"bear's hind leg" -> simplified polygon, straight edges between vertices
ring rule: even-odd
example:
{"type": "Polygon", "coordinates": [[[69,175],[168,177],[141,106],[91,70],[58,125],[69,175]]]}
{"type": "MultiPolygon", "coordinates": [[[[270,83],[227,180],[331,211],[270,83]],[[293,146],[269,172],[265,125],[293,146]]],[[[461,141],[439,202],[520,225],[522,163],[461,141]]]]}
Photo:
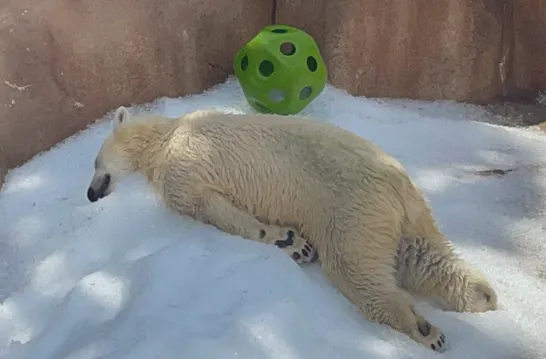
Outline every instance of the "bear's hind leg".
{"type": "Polygon", "coordinates": [[[221,194],[212,192],[207,194],[203,199],[202,205],[196,219],[214,226],[223,231],[234,235],[238,235],[251,240],[274,245],[291,257],[296,263],[300,264],[314,262],[318,259],[318,254],[314,248],[292,228],[264,224],[248,213],[237,208],[221,194]]]}
{"type": "MultiPolygon", "coordinates": [[[[356,306],[360,313],[370,321],[389,326],[395,330],[405,334],[417,342],[437,352],[445,352],[447,344],[446,337],[439,328],[431,324],[413,308],[411,296],[397,285],[394,273],[394,262],[397,243],[394,226],[388,223],[378,224],[371,230],[368,226],[366,232],[362,234],[362,227],[356,235],[350,229],[338,235],[332,234],[333,238],[329,242],[331,246],[328,251],[320,254],[322,267],[324,272],[345,297],[356,306]]],[[[366,224],[374,221],[365,221],[366,224]]]]}
{"type": "Polygon", "coordinates": [[[413,308],[410,296],[399,288],[388,283],[389,279],[393,275],[386,272],[382,275],[376,272],[373,276],[365,275],[361,267],[343,264],[343,273],[337,273],[335,282],[340,290],[359,310],[366,318],[379,324],[387,325],[394,329],[407,335],[413,340],[437,352],[445,352],[447,345],[446,337],[439,328],[431,324],[413,308]],[[358,278],[355,273],[359,273],[358,278]]]}
{"type": "Polygon", "coordinates": [[[451,311],[464,312],[483,312],[497,309],[497,294],[478,269],[472,266],[457,255],[443,237],[403,237],[397,252],[396,271],[397,280],[402,287],[412,293],[441,302],[442,309],[451,311]]]}
{"type": "Polygon", "coordinates": [[[498,309],[497,294],[480,271],[462,258],[454,251],[452,243],[446,239],[437,226],[428,207],[423,204],[423,209],[419,216],[411,223],[407,224],[403,230],[399,245],[397,249],[396,276],[400,285],[409,292],[440,301],[444,310],[463,312],[481,312],[498,309]]]}

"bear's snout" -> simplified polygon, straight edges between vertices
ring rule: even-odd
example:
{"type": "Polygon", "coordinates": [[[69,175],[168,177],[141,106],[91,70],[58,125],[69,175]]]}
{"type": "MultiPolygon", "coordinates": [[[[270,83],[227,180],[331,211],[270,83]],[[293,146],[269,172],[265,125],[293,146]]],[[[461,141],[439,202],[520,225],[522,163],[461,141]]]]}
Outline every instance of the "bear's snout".
{"type": "Polygon", "coordinates": [[[94,184],[93,182],[89,188],[88,187],[87,196],[88,200],[92,202],[95,202],[101,198],[105,197],[105,196],[110,184],[111,178],[109,174],[105,174],[103,178],[100,180],[98,188],[94,188],[94,184]]]}
{"type": "Polygon", "coordinates": [[[99,199],[94,190],[92,187],[89,187],[87,193],[87,197],[90,202],[94,202],[98,200],[99,199]]]}

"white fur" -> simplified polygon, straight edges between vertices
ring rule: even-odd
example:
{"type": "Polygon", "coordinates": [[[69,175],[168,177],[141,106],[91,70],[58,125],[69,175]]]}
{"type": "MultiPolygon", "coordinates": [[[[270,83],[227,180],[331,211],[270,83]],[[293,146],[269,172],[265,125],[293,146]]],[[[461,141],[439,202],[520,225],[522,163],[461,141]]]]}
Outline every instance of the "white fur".
{"type": "Polygon", "coordinates": [[[497,309],[497,295],[482,274],[455,254],[450,243],[437,228],[430,209],[419,189],[413,183],[399,162],[368,141],[332,125],[303,118],[268,115],[228,115],[213,111],[198,111],[177,119],[154,116],[128,122],[129,113],[121,107],[116,113],[116,125],[113,132],[105,141],[97,157],[99,165],[90,187],[97,189],[106,172],[111,174],[111,182],[104,195],[111,191],[116,182],[132,171],[141,171],[172,210],[212,225],[227,232],[267,243],[286,241],[289,229],[296,231],[294,249],[285,250],[289,254],[299,251],[309,243],[319,254],[321,267],[332,282],[369,320],[388,325],[426,346],[440,352],[446,349],[445,337],[438,328],[430,324],[415,310],[407,291],[441,301],[445,309],[459,311],[483,311],[497,309]]]}

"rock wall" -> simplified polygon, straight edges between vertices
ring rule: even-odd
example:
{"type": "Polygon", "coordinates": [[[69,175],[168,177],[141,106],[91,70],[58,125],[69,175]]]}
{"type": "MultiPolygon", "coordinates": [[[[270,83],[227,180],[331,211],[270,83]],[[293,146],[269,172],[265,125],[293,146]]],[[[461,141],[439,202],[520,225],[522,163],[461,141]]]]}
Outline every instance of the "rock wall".
{"type": "Polygon", "coordinates": [[[318,42],[329,69],[331,83],[346,90],[351,94],[375,97],[400,97],[418,99],[447,99],[480,103],[486,103],[499,94],[500,82],[497,64],[501,57],[501,43],[503,14],[501,1],[495,0],[434,0],[277,0],[276,22],[299,27],[311,33],[318,42]]]}
{"type": "Polygon", "coordinates": [[[331,84],[346,89],[350,94],[374,97],[398,97],[427,100],[443,99],[485,104],[502,100],[517,101],[534,99],[539,91],[546,91],[546,0],[384,0],[276,0],[275,22],[299,27],[309,32],[318,42],[329,70],[331,84]]]}
{"type": "Polygon", "coordinates": [[[546,0],[187,0],[183,1],[163,0],[4,0],[0,5],[0,186],[5,170],[21,164],[33,156],[78,131],[117,106],[148,102],[160,96],[179,96],[199,92],[225,79],[232,71],[232,59],[239,47],[264,26],[273,22],[297,26],[307,31],[317,40],[329,69],[329,82],[353,94],[374,97],[398,97],[429,100],[446,99],[485,104],[500,98],[530,99],[539,91],[546,91],[546,0]]]}
{"type": "Polygon", "coordinates": [[[514,85],[521,90],[535,90],[546,91],[546,0],[514,0],[512,4],[511,15],[513,26],[513,42],[514,46],[513,59],[513,71],[514,85]]]}
{"type": "Polygon", "coordinates": [[[198,92],[225,79],[232,71],[232,60],[237,50],[250,37],[271,21],[273,6],[272,0],[187,0],[183,1],[163,0],[5,0],[0,3],[0,172],[21,164],[36,154],[80,130],[116,106],[147,102],[161,96],[179,96],[198,92]]]}

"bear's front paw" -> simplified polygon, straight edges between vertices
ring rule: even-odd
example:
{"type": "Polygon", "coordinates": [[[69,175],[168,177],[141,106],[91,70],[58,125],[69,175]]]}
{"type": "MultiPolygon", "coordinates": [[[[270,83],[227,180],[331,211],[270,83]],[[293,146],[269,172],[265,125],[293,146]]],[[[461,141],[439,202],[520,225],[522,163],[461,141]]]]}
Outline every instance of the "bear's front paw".
{"type": "Polygon", "coordinates": [[[277,247],[283,251],[293,259],[297,264],[310,263],[315,262],[318,258],[318,254],[311,244],[299,235],[297,233],[294,229],[288,228],[279,228],[274,230],[269,230],[266,234],[272,234],[276,232],[276,237],[266,241],[272,243],[277,247]]]}
{"type": "Polygon", "coordinates": [[[420,320],[417,324],[418,338],[415,338],[425,346],[431,349],[436,352],[442,353],[446,351],[447,347],[447,341],[445,336],[438,327],[431,325],[428,321],[424,320],[420,320]]]}

